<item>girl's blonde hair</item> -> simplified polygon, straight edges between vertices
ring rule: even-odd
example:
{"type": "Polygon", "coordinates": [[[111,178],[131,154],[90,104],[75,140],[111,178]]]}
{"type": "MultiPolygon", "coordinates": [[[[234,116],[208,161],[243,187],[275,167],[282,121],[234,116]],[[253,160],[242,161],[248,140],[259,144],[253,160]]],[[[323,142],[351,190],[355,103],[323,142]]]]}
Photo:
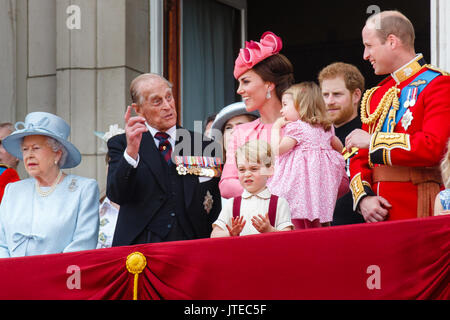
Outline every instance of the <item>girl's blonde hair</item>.
{"type": "Polygon", "coordinates": [[[289,94],[293,96],[294,105],[299,114],[301,120],[312,125],[322,126],[325,131],[329,131],[332,127],[332,123],[328,116],[326,105],[324,101],[320,87],[315,82],[302,82],[294,85],[285,91],[283,95],[289,94]]]}
{"type": "Polygon", "coordinates": [[[246,143],[237,149],[235,154],[236,166],[237,164],[237,159],[242,156],[245,160],[262,165],[267,168],[271,167],[273,163],[272,158],[272,153],[270,144],[263,140],[251,140],[246,143]]]}
{"type": "Polygon", "coordinates": [[[441,162],[441,173],[443,181],[443,183],[446,189],[450,188],[450,138],[447,144],[447,151],[442,161],[441,162]]]}

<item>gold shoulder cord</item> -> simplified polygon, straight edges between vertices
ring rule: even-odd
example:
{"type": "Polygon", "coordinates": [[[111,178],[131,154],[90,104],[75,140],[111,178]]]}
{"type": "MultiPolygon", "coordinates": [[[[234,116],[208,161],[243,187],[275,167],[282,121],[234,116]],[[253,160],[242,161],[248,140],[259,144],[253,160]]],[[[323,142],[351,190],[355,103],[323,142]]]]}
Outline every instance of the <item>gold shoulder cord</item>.
{"type": "Polygon", "coordinates": [[[432,70],[440,73],[445,76],[450,76],[450,73],[435,66],[433,65],[427,64],[423,66],[425,67],[432,70]]]}
{"type": "Polygon", "coordinates": [[[372,96],[376,90],[381,87],[378,86],[370,89],[365,92],[363,97],[361,101],[361,119],[362,123],[368,125],[369,127],[369,134],[371,130],[370,126],[372,126],[379,117],[380,116],[382,111],[383,111],[382,108],[381,104],[378,106],[374,113],[370,114],[370,103],[372,96]]]}
{"type": "MultiPolygon", "coordinates": [[[[400,104],[398,94],[401,90],[394,86],[387,91],[384,95],[374,112],[370,115],[370,103],[372,96],[376,90],[381,87],[375,87],[366,91],[361,102],[361,120],[363,124],[368,125],[369,129],[368,130],[369,134],[373,134],[377,132],[380,132],[385,121],[387,116],[391,124],[389,128],[388,127],[389,132],[393,132],[395,125],[395,117],[400,104]],[[391,106],[394,108],[389,112],[391,106]]],[[[369,166],[373,169],[373,165],[370,160],[370,153],[369,155],[369,166]]]]}

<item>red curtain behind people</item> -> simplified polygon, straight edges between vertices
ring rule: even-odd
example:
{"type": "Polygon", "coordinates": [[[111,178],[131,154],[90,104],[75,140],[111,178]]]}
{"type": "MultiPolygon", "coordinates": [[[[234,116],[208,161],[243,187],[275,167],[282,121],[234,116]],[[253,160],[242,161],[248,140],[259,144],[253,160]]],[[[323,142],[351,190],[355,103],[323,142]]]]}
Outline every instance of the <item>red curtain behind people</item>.
{"type": "Polygon", "coordinates": [[[73,253],[17,258],[0,259],[0,299],[133,299],[133,276],[125,266],[129,253],[140,252],[147,258],[147,266],[138,278],[138,299],[245,300],[350,299],[449,299],[450,225],[450,216],[400,221],[305,230],[242,237],[198,240],[102,249],[73,253]]]}

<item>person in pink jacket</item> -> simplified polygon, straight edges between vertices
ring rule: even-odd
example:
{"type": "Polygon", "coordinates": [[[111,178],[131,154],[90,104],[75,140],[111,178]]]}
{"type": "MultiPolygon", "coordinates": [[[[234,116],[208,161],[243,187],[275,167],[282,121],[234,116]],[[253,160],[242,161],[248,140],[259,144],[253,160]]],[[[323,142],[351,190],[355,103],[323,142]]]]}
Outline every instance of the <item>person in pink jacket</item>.
{"type": "Polygon", "coordinates": [[[240,196],[244,190],[239,182],[234,155],[237,149],[248,141],[261,139],[270,142],[272,125],[280,116],[282,93],[294,83],[293,64],[283,55],[279,53],[282,48],[282,40],[272,32],[265,32],[262,36],[260,42],[246,42],[245,48],[241,49],[235,63],[234,76],[239,82],[238,94],[242,96],[248,112],[258,110],[261,117],[254,121],[236,126],[226,152],[227,156],[219,186],[222,198],[230,198],[240,196]]]}

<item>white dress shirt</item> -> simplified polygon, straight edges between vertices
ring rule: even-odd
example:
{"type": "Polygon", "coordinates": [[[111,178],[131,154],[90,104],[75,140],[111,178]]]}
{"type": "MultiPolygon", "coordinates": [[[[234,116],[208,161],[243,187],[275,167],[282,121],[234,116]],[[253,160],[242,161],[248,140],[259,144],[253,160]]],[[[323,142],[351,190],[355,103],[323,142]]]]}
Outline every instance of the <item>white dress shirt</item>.
{"type": "Polygon", "coordinates": [[[106,197],[100,206],[99,210],[100,222],[98,241],[97,245],[97,249],[102,248],[107,248],[112,247],[112,242],[114,234],[118,216],[119,211],[120,210],[113,206],[110,200],[106,197]]]}
{"type": "MultiPolygon", "coordinates": [[[[243,216],[246,223],[240,235],[244,235],[259,234],[259,233],[254,227],[251,222],[251,218],[260,214],[264,216],[268,211],[271,194],[266,187],[264,190],[255,195],[250,193],[246,190],[244,190],[241,201],[240,216],[243,216]]],[[[283,198],[279,197],[277,205],[275,224],[274,229],[281,230],[290,226],[293,227],[288,202],[283,198]]],[[[212,224],[218,226],[224,230],[227,230],[226,225],[231,226],[231,220],[233,216],[233,209],[234,197],[226,202],[217,220],[212,224]]]]}

